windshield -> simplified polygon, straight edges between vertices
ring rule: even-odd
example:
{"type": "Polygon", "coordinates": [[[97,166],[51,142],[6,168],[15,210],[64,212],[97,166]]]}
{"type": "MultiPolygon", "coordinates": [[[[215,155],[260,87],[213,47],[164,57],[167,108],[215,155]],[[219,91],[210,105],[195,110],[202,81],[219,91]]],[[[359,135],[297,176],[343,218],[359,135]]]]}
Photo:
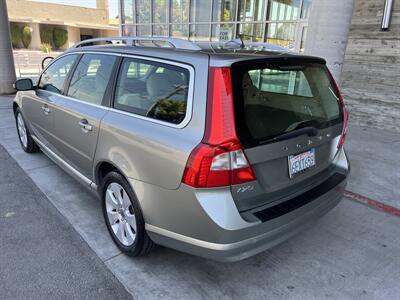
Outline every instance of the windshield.
{"type": "Polygon", "coordinates": [[[244,146],[254,146],[289,132],[308,127],[322,129],[341,122],[341,117],[339,100],[331,83],[324,65],[313,63],[277,63],[246,64],[234,67],[234,87],[240,87],[235,90],[235,111],[238,134],[244,146]]]}

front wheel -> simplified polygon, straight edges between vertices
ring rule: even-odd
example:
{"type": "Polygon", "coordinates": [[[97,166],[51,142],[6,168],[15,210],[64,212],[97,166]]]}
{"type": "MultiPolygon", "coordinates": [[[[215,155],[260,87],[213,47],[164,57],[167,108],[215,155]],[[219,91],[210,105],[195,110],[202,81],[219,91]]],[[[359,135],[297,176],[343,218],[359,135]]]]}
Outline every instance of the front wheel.
{"type": "Polygon", "coordinates": [[[104,179],[102,189],[103,212],[106,224],[110,234],[116,244],[122,252],[134,257],[146,255],[155,245],[146,233],[144,219],[137,199],[130,185],[122,175],[116,172],[110,172],[104,179]]]}
{"type": "Polygon", "coordinates": [[[17,130],[18,135],[21,146],[25,152],[30,153],[38,152],[39,148],[32,138],[30,133],[26,125],[25,119],[24,118],[19,108],[16,109],[15,115],[17,130]]]}

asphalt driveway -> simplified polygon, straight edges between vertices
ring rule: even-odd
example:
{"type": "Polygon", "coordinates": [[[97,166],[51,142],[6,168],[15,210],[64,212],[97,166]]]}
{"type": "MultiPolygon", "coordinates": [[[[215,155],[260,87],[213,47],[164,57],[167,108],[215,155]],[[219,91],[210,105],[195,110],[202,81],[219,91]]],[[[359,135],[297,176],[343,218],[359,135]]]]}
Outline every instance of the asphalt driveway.
{"type": "Polygon", "coordinates": [[[105,266],[65,218],[54,207],[4,148],[0,144],[0,299],[83,299],[127,299],[131,298],[122,285],[105,266]]]}

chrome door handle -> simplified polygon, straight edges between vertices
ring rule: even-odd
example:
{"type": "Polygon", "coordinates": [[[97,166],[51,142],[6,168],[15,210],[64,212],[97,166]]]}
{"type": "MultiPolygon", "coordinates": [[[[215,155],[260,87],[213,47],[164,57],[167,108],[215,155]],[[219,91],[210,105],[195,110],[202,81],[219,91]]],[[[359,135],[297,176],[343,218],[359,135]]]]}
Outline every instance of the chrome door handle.
{"type": "Polygon", "coordinates": [[[50,113],[50,108],[46,105],[45,105],[41,107],[44,113],[47,115],[50,113]]]}
{"type": "Polygon", "coordinates": [[[86,119],[82,119],[79,123],[79,125],[84,132],[86,133],[93,130],[93,126],[89,124],[89,123],[86,119]]]}

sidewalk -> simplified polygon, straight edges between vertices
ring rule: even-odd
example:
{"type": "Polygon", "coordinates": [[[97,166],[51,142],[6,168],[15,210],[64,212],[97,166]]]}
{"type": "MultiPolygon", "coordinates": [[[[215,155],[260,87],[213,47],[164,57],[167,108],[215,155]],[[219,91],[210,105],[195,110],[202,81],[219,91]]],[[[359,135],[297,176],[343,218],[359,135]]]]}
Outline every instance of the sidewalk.
{"type": "MultiPolygon", "coordinates": [[[[103,262],[135,298],[194,299],[214,298],[223,299],[265,298],[272,299],[396,299],[400,293],[400,218],[384,213],[345,199],[332,211],[307,230],[283,244],[249,259],[231,264],[224,264],[188,255],[160,247],[147,257],[133,259],[121,254],[113,244],[107,232],[102,215],[100,202],[41,153],[29,155],[20,150],[13,119],[10,98],[0,97],[0,142],[50,201],[77,231],[103,262]]],[[[399,184],[399,163],[396,159],[395,147],[400,139],[400,134],[366,128],[350,126],[346,147],[352,166],[348,189],[364,196],[400,207],[399,193],[395,193],[399,184]]]]}

